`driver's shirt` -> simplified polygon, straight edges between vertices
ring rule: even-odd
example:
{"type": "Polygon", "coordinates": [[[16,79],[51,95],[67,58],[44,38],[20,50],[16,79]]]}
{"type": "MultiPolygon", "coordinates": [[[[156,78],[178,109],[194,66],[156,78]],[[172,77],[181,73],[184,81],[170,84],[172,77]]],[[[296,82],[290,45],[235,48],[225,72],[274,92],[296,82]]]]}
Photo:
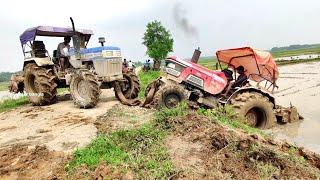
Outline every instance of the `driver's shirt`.
{"type": "Polygon", "coordinates": [[[236,81],[234,82],[233,87],[239,87],[243,85],[248,79],[248,77],[243,73],[244,74],[240,74],[236,81]]]}
{"type": "Polygon", "coordinates": [[[61,43],[59,43],[57,49],[57,57],[67,57],[68,55],[64,50],[64,48],[67,48],[68,51],[70,49],[70,45],[68,43],[66,46],[64,42],[61,43]]]}

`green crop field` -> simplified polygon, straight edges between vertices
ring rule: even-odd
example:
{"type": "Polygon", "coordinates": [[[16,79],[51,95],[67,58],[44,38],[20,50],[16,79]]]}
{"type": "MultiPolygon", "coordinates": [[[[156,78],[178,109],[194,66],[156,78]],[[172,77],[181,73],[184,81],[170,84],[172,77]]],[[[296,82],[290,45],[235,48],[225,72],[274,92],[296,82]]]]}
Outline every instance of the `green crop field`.
{"type": "Polygon", "coordinates": [[[293,56],[307,54],[320,54],[320,46],[316,46],[311,48],[306,48],[291,50],[271,51],[272,55],[276,58],[281,57],[293,56]]]}
{"type": "Polygon", "coordinates": [[[9,82],[0,82],[0,91],[7,91],[8,89],[9,82]]]}

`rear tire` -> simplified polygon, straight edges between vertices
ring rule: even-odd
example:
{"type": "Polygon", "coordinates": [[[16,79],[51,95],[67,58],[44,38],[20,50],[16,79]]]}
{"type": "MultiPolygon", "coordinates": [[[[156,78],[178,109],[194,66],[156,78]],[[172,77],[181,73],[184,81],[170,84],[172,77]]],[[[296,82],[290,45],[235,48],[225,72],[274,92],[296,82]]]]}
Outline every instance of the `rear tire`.
{"type": "MultiPolygon", "coordinates": [[[[123,76],[126,80],[126,82],[121,82],[120,84],[122,92],[126,99],[133,99],[137,98],[140,90],[140,82],[136,74],[132,72],[126,72],[128,73],[124,73],[123,76]]],[[[117,99],[119,99],[117,93],[115,93],[115,97],[116,95],[117,99]]]]}
{"type": "Polygon", "coordinates": [[[52,69],[50,68],[46,68],[37,66],[35,63],[30,63],[25,66],[24,71],[24,80],[25,90],[28,96],[31,103],[38,106],[51,104],[55,102],[56,102],[57,99],[56,94],[57,96],[57,91],[56,89],[57,85],[54,81],[56,77],[55,77],[52,69]]]}
{"type": "Polygon", "coordinates": [[[153,102],[155,104],[156,108],[161,108],[165,107],[170,109],[175,107],[181,102],[186,99],[187,96],[184,88],[178,85],[174,84],[169,84],[167,85],[161,86],[157,92],[155,94],[153,102]]]}
{"type": "Polygon", "coordinates": [[[96,106],[99,100],[99,99],[101,92],[99,86],[99,84],[96,78],[93,73],[86,69],[80,69],[73,75],[71,80],[70,87],[70,92],[74,103],[77,107],[84,108],[91,108],[96,106]]]}
{"type": "Polygon", "coordinates": [[[243,92],[245,93],[240,93],[235,96],[235,97],[231,99],[231,103],[234,107],[235,111],[239,116],[243,118],[243,116],[247,120],[245,123],[253,127],[258,127],[256,128],[264,129],[271,128],[276,122],[276,118],[275,114],[273,110],[273,104],[270,102],[268,97],[266,97],[259,93],[255,92],[243,92]]]}

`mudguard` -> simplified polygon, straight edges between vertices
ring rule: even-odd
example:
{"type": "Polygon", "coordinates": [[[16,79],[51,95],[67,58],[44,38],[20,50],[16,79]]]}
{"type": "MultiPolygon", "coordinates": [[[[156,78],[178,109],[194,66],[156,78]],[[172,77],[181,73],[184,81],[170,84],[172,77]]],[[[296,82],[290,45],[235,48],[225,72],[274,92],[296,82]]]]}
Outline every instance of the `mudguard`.
{"type": "Polygon", "coordinates": [[[37,65],[38,66],[43,66],[54,65],[54,64],[50,57],[39,58],[37,57],[33,57],[31,58],[26,58],[24,61],[24,66],[29,63],[31,62],[35,62],[37,65]]]}
{"type": "Polygon", "coordinates": [[[269,98],[270,102],[273,103],[273,104],[275,108],[275,97],[269,92],[260,88],[254,87],[244,87],[237,89],[227,100],[225,103],[229,103],[232,98],[235,97],[236,94],[241,93],[246,91],[251,92],[257,92],[262,94],[269,98]]]}

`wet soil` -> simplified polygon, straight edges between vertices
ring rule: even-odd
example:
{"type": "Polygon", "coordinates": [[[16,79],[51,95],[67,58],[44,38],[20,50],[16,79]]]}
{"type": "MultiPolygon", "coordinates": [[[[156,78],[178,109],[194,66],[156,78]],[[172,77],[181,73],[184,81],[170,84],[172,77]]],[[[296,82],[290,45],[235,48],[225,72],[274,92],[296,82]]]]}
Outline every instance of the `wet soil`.
{"type": "Polygon", "coordinates": [[[45,146],[36,146],[33,148],[28,148],[28,145],[21,145],[15,145],[9,148],[1,149],[0,152],[0,178],[3,179],[58,179],[56,178],[62,179],[63,176],[65,176],[64,168],[64,164],[71,158],[62,152],[53,151],[49,151],[45,146]]]}
{"type": "Polygon", "coordinates": [[[85,147],[92,139],[96,137],[98,131],[94,124],[97,117],[104,114],[115,105],[119,103],[115,98],[112,90],[103,90],[100,103],[94,109],[82,109],[76,108],[71,100],[69,94],[59,98],[59,102],[52,105],[39,107],[30,105],[26,105],[0,114],[0,179],[63,179],[66,175],[64,168],[65,164],[70,157],[71,153],[77,148],[85,147]]]}
{"type": "Polygon", "coordinates": [[[127,129],[140,127],[143,124],[151,120],[155,111],[155,110],[143,108],[138,106],[127,106],[120,104],[118,104],[104,114],[100,116],[98,116],[96,121],[94,124],[97,128],[100,134],[101,133],[108,133],[116,130],[123,129],[127,129]]]}
{"type": "Polygon", "coordinates": [[[69,96],[67,94],[64,101],[61,101],[63,98],[60,97],[60,101],[55,104],[48,106],[34,106],[30,105],[22,106],[8,112],[0,113],[0,149],[12,146],[18,144],[26,144],[30,146],[42,145],[46,145],[49,150],[62,151],[67,153],[71,152],[76,148],[85,146],[97,135],[97,130],[93,123],[97,116],[101,115],[118,103],[114,98],[112,90],[105,90],[103,94],[101,102],[93,109],[80,109],[74,106],[73,102],[71,100],[67,100],[69,96]]]}
{"type": "Polygon", "coordinates": [[[268,179],[312,179],[320,177],[319,165],[320,161],[320,156],[303,149],[296,149],[288,143],[280,143],[270,139],[266,139],[257,135],[248,135],[238,130],[234,130],[217,124],[205,117],[199,116],[191,112],[187,116],[173,119],[168,119],[167,123],[172,125],[173,129],[172,135],[168,137],[166,144],[170,155],[173,160],[174,164],[178,169],[174,179],[268,179]]]}

